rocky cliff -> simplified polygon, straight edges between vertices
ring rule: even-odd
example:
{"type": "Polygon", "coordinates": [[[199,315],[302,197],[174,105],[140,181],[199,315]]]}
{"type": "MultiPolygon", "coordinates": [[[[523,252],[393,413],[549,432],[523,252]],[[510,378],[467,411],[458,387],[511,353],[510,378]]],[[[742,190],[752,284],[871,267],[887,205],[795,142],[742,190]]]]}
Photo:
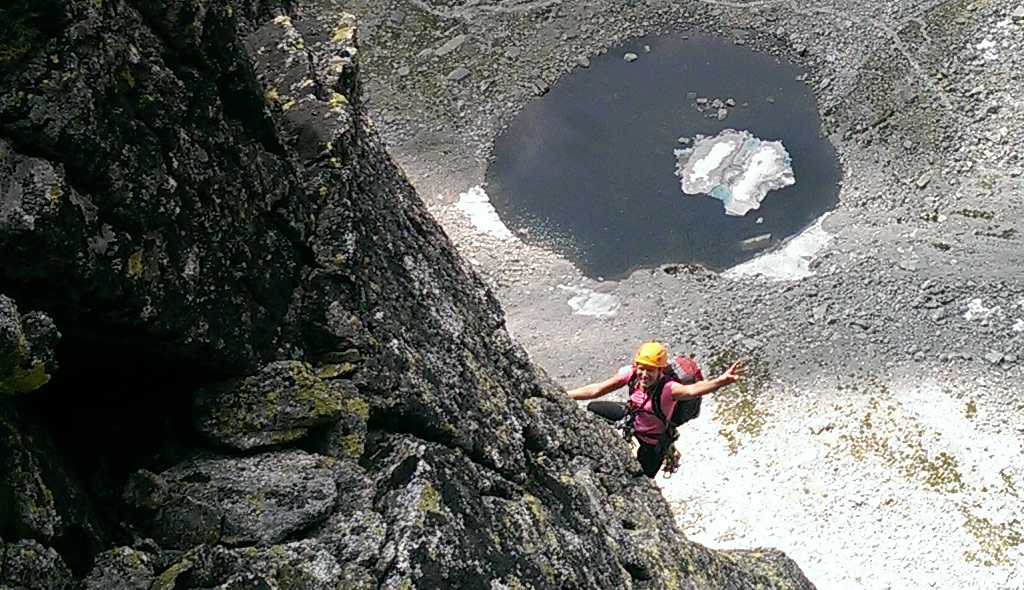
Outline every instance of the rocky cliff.
{"type": "Polygon", "coordinates": [[[718,552],[690,542],[674,526],[666,504],[610,430],[579,411],[507,335],[498,302],[459,257],[387,153],[360,105],[356,19],[335,2],[78,0],[38,2],[16,0],[0,10],[0,479],[0,588],[52,589],[195,588],[813,588],[793,562],[776,550],[718,552]]]}

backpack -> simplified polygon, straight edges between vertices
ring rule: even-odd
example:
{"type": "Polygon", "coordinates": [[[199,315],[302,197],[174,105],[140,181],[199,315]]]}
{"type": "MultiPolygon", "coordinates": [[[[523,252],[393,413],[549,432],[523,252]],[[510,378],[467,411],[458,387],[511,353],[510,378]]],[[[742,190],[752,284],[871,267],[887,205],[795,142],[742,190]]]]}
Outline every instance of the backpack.
{"type": "MultiPolygon", "coordinates": [[[[652,385],[650,389],[659,393],[659,395],[652,395],[652,406],[655,414],[661,421],[666,421],[668,430],[672,430],[676,427],[698,417],[700,413],[702,396],[678,401],[676,403],[671,417],[666,420],[666,416],[661,407],[660,391],[666,381],[673,380],[685,384],[690,384],[704,379],[700,369],[693,359],[687,356],[679,356],[663,370],[663,378],[652,385]]],[[[629,382],[630,392],[636,385],[637,377],[634,373],[629,382]]]]}
{"type": "MultiPolygon", "coordinates": [[[[693,359],[687,356],[677,356],[673,364],[669,364],[669,370],[675,380],[684,384],[691,384],[704,379],[702,372],[693,359]]],[[[681,425],[698,417],[700,413],[702,396],[693,398],[677,401],[672,415],[668,423],[670,428],[681,425]]],[[[660,395],[654,402],[656,406],[660,406],[660,395]]]]}

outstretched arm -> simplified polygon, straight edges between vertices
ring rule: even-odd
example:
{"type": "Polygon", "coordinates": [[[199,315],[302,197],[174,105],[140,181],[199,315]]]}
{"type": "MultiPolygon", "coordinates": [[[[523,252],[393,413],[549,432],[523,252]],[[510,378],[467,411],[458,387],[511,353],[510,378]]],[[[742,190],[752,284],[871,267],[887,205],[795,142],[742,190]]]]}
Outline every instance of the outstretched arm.
{"type": "Polygon", "coordinates": [[[746,367],[742,366],[739,361],[735,361],[728,369],[718,376],[708,380],[700,381],[688,385],[676,382],[672,383],[672,397],[677,400],[698,397],[715,391],[725,386],[738,380],[741,375],[746,371],[746,367]]]}
{"type": "Polygon", "coordinates": [[[617,375],[606,380],[586,385],[573,389],[567,391],[568,396],[575,400],[586,400],[600,397],[626,384],[621,382],[617,375]]]}

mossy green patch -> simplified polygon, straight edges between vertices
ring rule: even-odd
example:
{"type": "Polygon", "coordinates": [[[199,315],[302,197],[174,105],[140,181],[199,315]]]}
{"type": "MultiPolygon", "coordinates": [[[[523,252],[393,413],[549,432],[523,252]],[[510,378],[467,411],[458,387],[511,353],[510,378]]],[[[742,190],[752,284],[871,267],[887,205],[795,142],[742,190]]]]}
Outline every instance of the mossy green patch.
{"type": "Polygon", "coordinates": [[[251,507],[252,513],[257,515],[262,514],[265,505],[266,499],[263,494],[246,494],[243,499],[244,503],[251,507]]]}
{"type": "Polygon", "coordinates": [[[143,269],[142,260],[142,250],[135,250],[129,257],[127,263],[127,275],[133,278],[141,278],[143,269]]]}
{"type": "Polygon", "coordinates": [[[972,513],[967,509],[961,506],[961,511],[965,519],[961,526],[974,537],[978,545],[978,551],[965,551],[964,555],[966,559],[989,567],[1010,564],[1009,551],[1024,543],[1024,528],[1019,519],[1014,519],[1007,523],[997,523],[988,518],[978,516],[972,513]]]}
{"type": "Polygon", "coordinates": [[[186,556],[173,564],[157,576],[151,586],[151,590],[172,590],[177,587],[177,577],[192,569],[196,565],[191,556],[186,556]]]}
{"type": "Polygon", "coordinates": [[[50,375],[46,373],[46,368],[43,363],[36,361],[27,369],[19,367],[15,367],[12,372],[0,381],[0,394],[17,394],[29,392],[39,388],[50,380],[50,375]]]}
{"type": "Polygon", "coordinates": [[[334,30],[332,34],[331,42],[335,43],[344,42],[351,40],[355,33],[355,28],[348,23],[343,23],[334,30]]]}
{"type": "Polygon", "coordinates": [[[346,414],[356,417],[362,421],[366,421],[369,416],[369,405],[362,399],[354,397],[346,399],[345,406],[345,410],[346,414]]]}
{"type": "MultiPolygon", "coordinates": [[[[291,379],[295,389],[295,399],[305,407],[311,408],[313,416],[334,416],[344,409],[339,395],[325,384],[313,371],[309,366],[303,363],[295,363],[290,367],[291,373],[291,379]]],[[[268,401],[275,405],[282,399],[281,392],[276,395],[268,396],[268,401]]],[[[360,402],[365,405],[363,401],[353,397],[347,402],[358,410],[360,402]]]]}
{"type": "Polygon", "coordinates": [[[350,376],[354,373],[356,368],[354,364],[350,362],[342,362],[323,365],[317,369],[317,377],[324,380],[328,380],[333,379],[350,376]]]}
{"type": "Polygon", "coordinates": [[[434,487],[429,482],[424,481],[420,491],[420,495],[416,505],[419,511],[426,512],[430,511],[438,513],[440,504],[440,495],[434,487]]]}
{"type": "MultiPolygon", "coordinates": [[[[714,414],[715,420],[724,425],[717,433],[726,439],[731,453],[736,455],[744,436],[755,437],[761,433],[772,415],[764,400],[770,376],[765,364],[758,358],[744,359],[747,371],[739,381],[718,391],[714,394],[716,404],[714,414]]],[[[709,375],[716,375],[725,369],[739,357],[731,351],[723,351],[709,364],[709,375]]]]}
{"type": "Polygon", "coordinates": [[[61,187],[57,185],[52,185],[47,191],[47,197],[48,207],[52,210],[56,208],[60,200],[64,193],[61,187]]]}
{"type": "Polygon", "coordinates": [[[523,497],[523,501],[530,511],[533,516],[533,520],[537,523],[538,526],[544,526],[547,520],[547,517],[542,504],[536,497],[526,492],[523,497]]]}
{"type": "Polygon", "coordinates": [[[965,487],[957,461],[943,450],[932,457],[919,448],[913,454],[904,455],[905,459],[909,459],[912,474],[915,471],[924,477],[924,482],[934,489],[941,491],[957,492],[962,491],[965,487]]]}
{"type": "Polygon", "coordinates": [[[845,442],[847,452],[859,462],[874,456],[884,464],[897,469],[908,479],[920,481],[937,492],[956,493],[965,491],[966,487],[956,458],[944,451],[935,451],[927,448],[925,442],[927,438],[923,429],[906,420],[897,417],[898,405],[894,402],[886,386],[873,380],[868,380],[848,389],[850,398],[866,400],[862,415],[854,424],[853,432],[841,435],[839,439],[845,442]],[[883,407],[881,400],[889,401],[883,407]]]}
{"type": "Polygon", "coordinates": [[[345,456],[353,459],[357,459],[362,456],[365,446],[365,442],[363,437],[357,434],[348,434],[338,438],[338,447],[345,456]]]}

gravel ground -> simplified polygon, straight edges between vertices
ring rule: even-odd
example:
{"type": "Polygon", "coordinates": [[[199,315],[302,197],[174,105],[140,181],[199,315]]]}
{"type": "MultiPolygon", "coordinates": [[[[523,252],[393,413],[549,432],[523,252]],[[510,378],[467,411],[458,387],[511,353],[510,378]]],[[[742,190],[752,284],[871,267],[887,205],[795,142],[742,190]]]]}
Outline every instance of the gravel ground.
{"type": "Polygon", "coordinates": [[[713,547],[777,546],[796,559],[819,588],[1024,588],[1024,500],[1024,390],[1019,382],[1024,365],[1023,200],[1024,84],[1024,2],[1011,1],[898,2],[829,0],[811,4],[782,1],[639,2],[355,0],[349,9],[360,17],[365,100],[390,150],[459,249],[498,294],[508,315],[508,327],[541,367],[567,387],[610,375],[643,339],[656,338],[712,367],[721,356],[741,356],[755,368],[745,383],[708,398],[702,418],[685,427],[680,443],[685,465],[672,479],[658,481],[689,538],[713,547]],[[521,106],[587,60],[630,36],[700,30],[784,57],[807,68],[807,83],[817,94],[825,132],[837,150],[844,173],[839,206],[802,237],[744,267],[720,274],[680,264],[640,270],[623,281],[593,281],[560,256],[474,222],[459,205],[460,195],[483,183],[491,141],[521,106]]]}

